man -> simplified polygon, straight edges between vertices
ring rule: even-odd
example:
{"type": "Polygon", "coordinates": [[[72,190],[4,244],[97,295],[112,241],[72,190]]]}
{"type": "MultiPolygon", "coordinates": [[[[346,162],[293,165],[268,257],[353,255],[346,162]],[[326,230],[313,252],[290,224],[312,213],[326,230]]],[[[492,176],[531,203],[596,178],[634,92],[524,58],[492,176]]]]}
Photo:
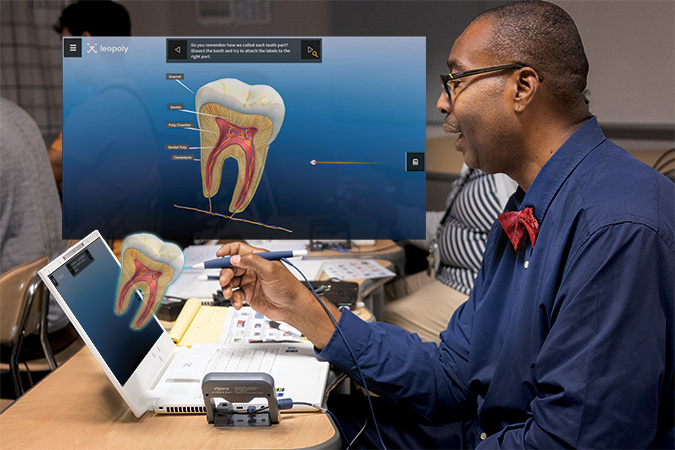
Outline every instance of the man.
{"type": "MultiPolygon", "coordinates": [[[[220,249],[218,255],[233,254],[234,269],[222,270],[220,282],[238,307],[245,301],[271,319],[285,321],[302,331],[320,351],[319,355],[359,380],[358,371],[340,335],[345,335],[371,389],[392,413],[376,416],[386,445],[400,447],[493,447],[674,448],[674,361],[675,185],[604,138],[583,97],[588,66],[580,38],[572,20],[560,7],[544,2],[523,2],[492,9],[477,17],[454,43],[447,63],[453,76],[446,76],[437,108],[446,115],[444,130],[460,134],[456,146],[469,166],[490,173],[506,173],[520,185],[505,209],[524,213],[504,216],[491,229],[482,267],[468,301],[456,310],[437,347],[388,324],[362,322],[347,310],[333,311],[341,330],[341,334],[318,304],[281,264],[268,262],[249,254],[253,249],[243,244],[229,244],[220,249]]],[[[380,445],[365,432],[356,444],[380,445]]]]}
{"type": "MultiPolygon", "coordinates": [[[[129,13],[123,5],[109,0],[83,0],[71,4],[62,11],[62,15],[54,26],[54,30],[62,37],[80,36],[84,37],[95,36],[131,36],[131,23],[129,13]]],[[[60,193],[62,193],[63,163],[62,132],[48,149],[48,153],[54,177],[60,193]]]]}
{"type": "MultiPolygon", "coordinates": [[[[0,98],[0,212],[0,275],[17,266],[43,256],[54,258],[66,249],[67,241],[61,239],[61,208],[56,187],[51,177],[44,141],[36,123],[25,111],[13,102],[4,98],[0,98]]],[[[78,336],[54,298],[50,298],[48,317],[48,330],[53,351],[57,351],[74,340],[78,336]]],[[[30,355],[42,353],[36,334],[24,342],[24,354],[28,360],[30,355]]],[[[8,357],[10,347],[2,348],[3,357],[8,357]]]]}

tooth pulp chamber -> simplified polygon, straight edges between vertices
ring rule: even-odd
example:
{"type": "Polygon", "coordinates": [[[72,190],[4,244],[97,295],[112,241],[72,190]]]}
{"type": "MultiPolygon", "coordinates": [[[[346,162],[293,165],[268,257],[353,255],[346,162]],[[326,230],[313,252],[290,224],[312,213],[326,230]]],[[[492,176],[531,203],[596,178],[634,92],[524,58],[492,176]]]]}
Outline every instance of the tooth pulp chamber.
{"type": "MultiPolygon", "coordinates": [[[[241,156],[237,158],[239,163],[239,174],[236,191],[230,206],[230,212],[239,212],[245,208],[252,197],[252,192],[245,205],[243,204],[251,187],[253,171],[256,166],[256,155],[254,143],[254,138],[258,131],[257,127],[239,127],[219,117],[214,118],[221,132],[218,139],[206,162],[204,190],[206,197],[212,197],[218,192],[220,181],[214,183],[214,168],[218,167],[215,174],[221,174],[223,162],[228,156],[220,157],[228,147],[237,145],[244,154],[244,170],[242,170],[241,156]]],[[[236,147],[233,153],[237,152],[236,147]]],[[[257,183],[253,190],[257,187],[257,183]]]]}
{"type": "Polygon", "coordinates": [[[203,195],[209,200],[218,193],[221,184],[223,163],[228,158],[235,158],[238,163],[238,176],[228,211],[234,214],[244,211],[250,203],[256,191],[262,176],[270,143],[275,139],[283,122],[285,111],[284,101],[277,91],[266,85],[249,85],[237,79],[225,78],[205,84],[197,92],[195,102],[200,132],[201,146],[201,166],[203,195]]]}
{"type": "Polygon", "coordinates": [[[143,302],[132,322],[131,327],[135,329],[143,328],[155,313],[159,307],[169,284],[173,280],[174,270],[170,265],[152,260],[135,248],[128,248],[122,256],[123,265],[121,279],[127,279],[127,282],[118,286],[118,291],[115,311],[118,315],[123,314],[128,308],[135,289],[143,290],[143,302]]]}

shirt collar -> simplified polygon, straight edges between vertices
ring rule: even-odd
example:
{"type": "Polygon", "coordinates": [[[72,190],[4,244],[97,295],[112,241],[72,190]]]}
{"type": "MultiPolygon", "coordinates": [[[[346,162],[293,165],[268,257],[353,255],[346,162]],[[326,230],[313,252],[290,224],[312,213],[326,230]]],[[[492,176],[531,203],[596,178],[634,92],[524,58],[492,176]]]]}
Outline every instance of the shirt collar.
{"type": "Polygon", "coordinates": [[[577,129],[553,155],[546,163],[537,175],[526,194],[519,186],[507,205],[505,210],[519,210],[530,205],[538,222],[542,224],[547,211],[555,196],[565,181],[584,158],[606,139],[598,124],[594,115],[577,129]]]}

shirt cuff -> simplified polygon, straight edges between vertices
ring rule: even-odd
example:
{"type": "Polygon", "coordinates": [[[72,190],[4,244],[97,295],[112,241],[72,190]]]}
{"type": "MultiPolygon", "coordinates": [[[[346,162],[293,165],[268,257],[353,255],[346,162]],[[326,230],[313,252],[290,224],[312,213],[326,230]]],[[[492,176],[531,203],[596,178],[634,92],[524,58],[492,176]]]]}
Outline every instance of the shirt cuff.
{"type": "Polygon", "coordinates": [[[339,330],[347,337],[349,345],[357,358],[362,352],[363,347],[368,341],[368,336],[370,333],[370,325],[361,319],[346,308],[341,308],[341,317],[338,323],[340,329],[336,329],[328,343],[318,354],[321,359],[328,361],[336,365],[345,370],[350,370],[354,365],[353,359],[339,330]]]}

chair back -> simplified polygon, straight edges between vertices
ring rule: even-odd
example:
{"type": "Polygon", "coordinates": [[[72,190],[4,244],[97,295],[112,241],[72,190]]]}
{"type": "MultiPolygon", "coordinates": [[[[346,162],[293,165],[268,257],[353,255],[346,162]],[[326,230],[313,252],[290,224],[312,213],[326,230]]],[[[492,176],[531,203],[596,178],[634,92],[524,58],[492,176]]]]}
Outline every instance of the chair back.
{"type": "Polygon", "coordinates": [[[44,286],[36,272],[48,263],[48,257],[41,257],[11,269],[0,276],[0,342],[15,342],[23,330],[27,334],[32,333],[41,324],[42,313],[46,303],[42,300],[46,294],[44,286]],[[30,305],[29,304],[33,298],[39,300],[30,305]],[[26,310],[29,305],[31,310],[26,310]],[[22,321],[24,325],[22,330],[22,321]]]}
{"type": "Polygon", "coordinates": [[[657,160],[652,167],[669,178],[675,182],[675,147],[665,151],[657,160]]]}

